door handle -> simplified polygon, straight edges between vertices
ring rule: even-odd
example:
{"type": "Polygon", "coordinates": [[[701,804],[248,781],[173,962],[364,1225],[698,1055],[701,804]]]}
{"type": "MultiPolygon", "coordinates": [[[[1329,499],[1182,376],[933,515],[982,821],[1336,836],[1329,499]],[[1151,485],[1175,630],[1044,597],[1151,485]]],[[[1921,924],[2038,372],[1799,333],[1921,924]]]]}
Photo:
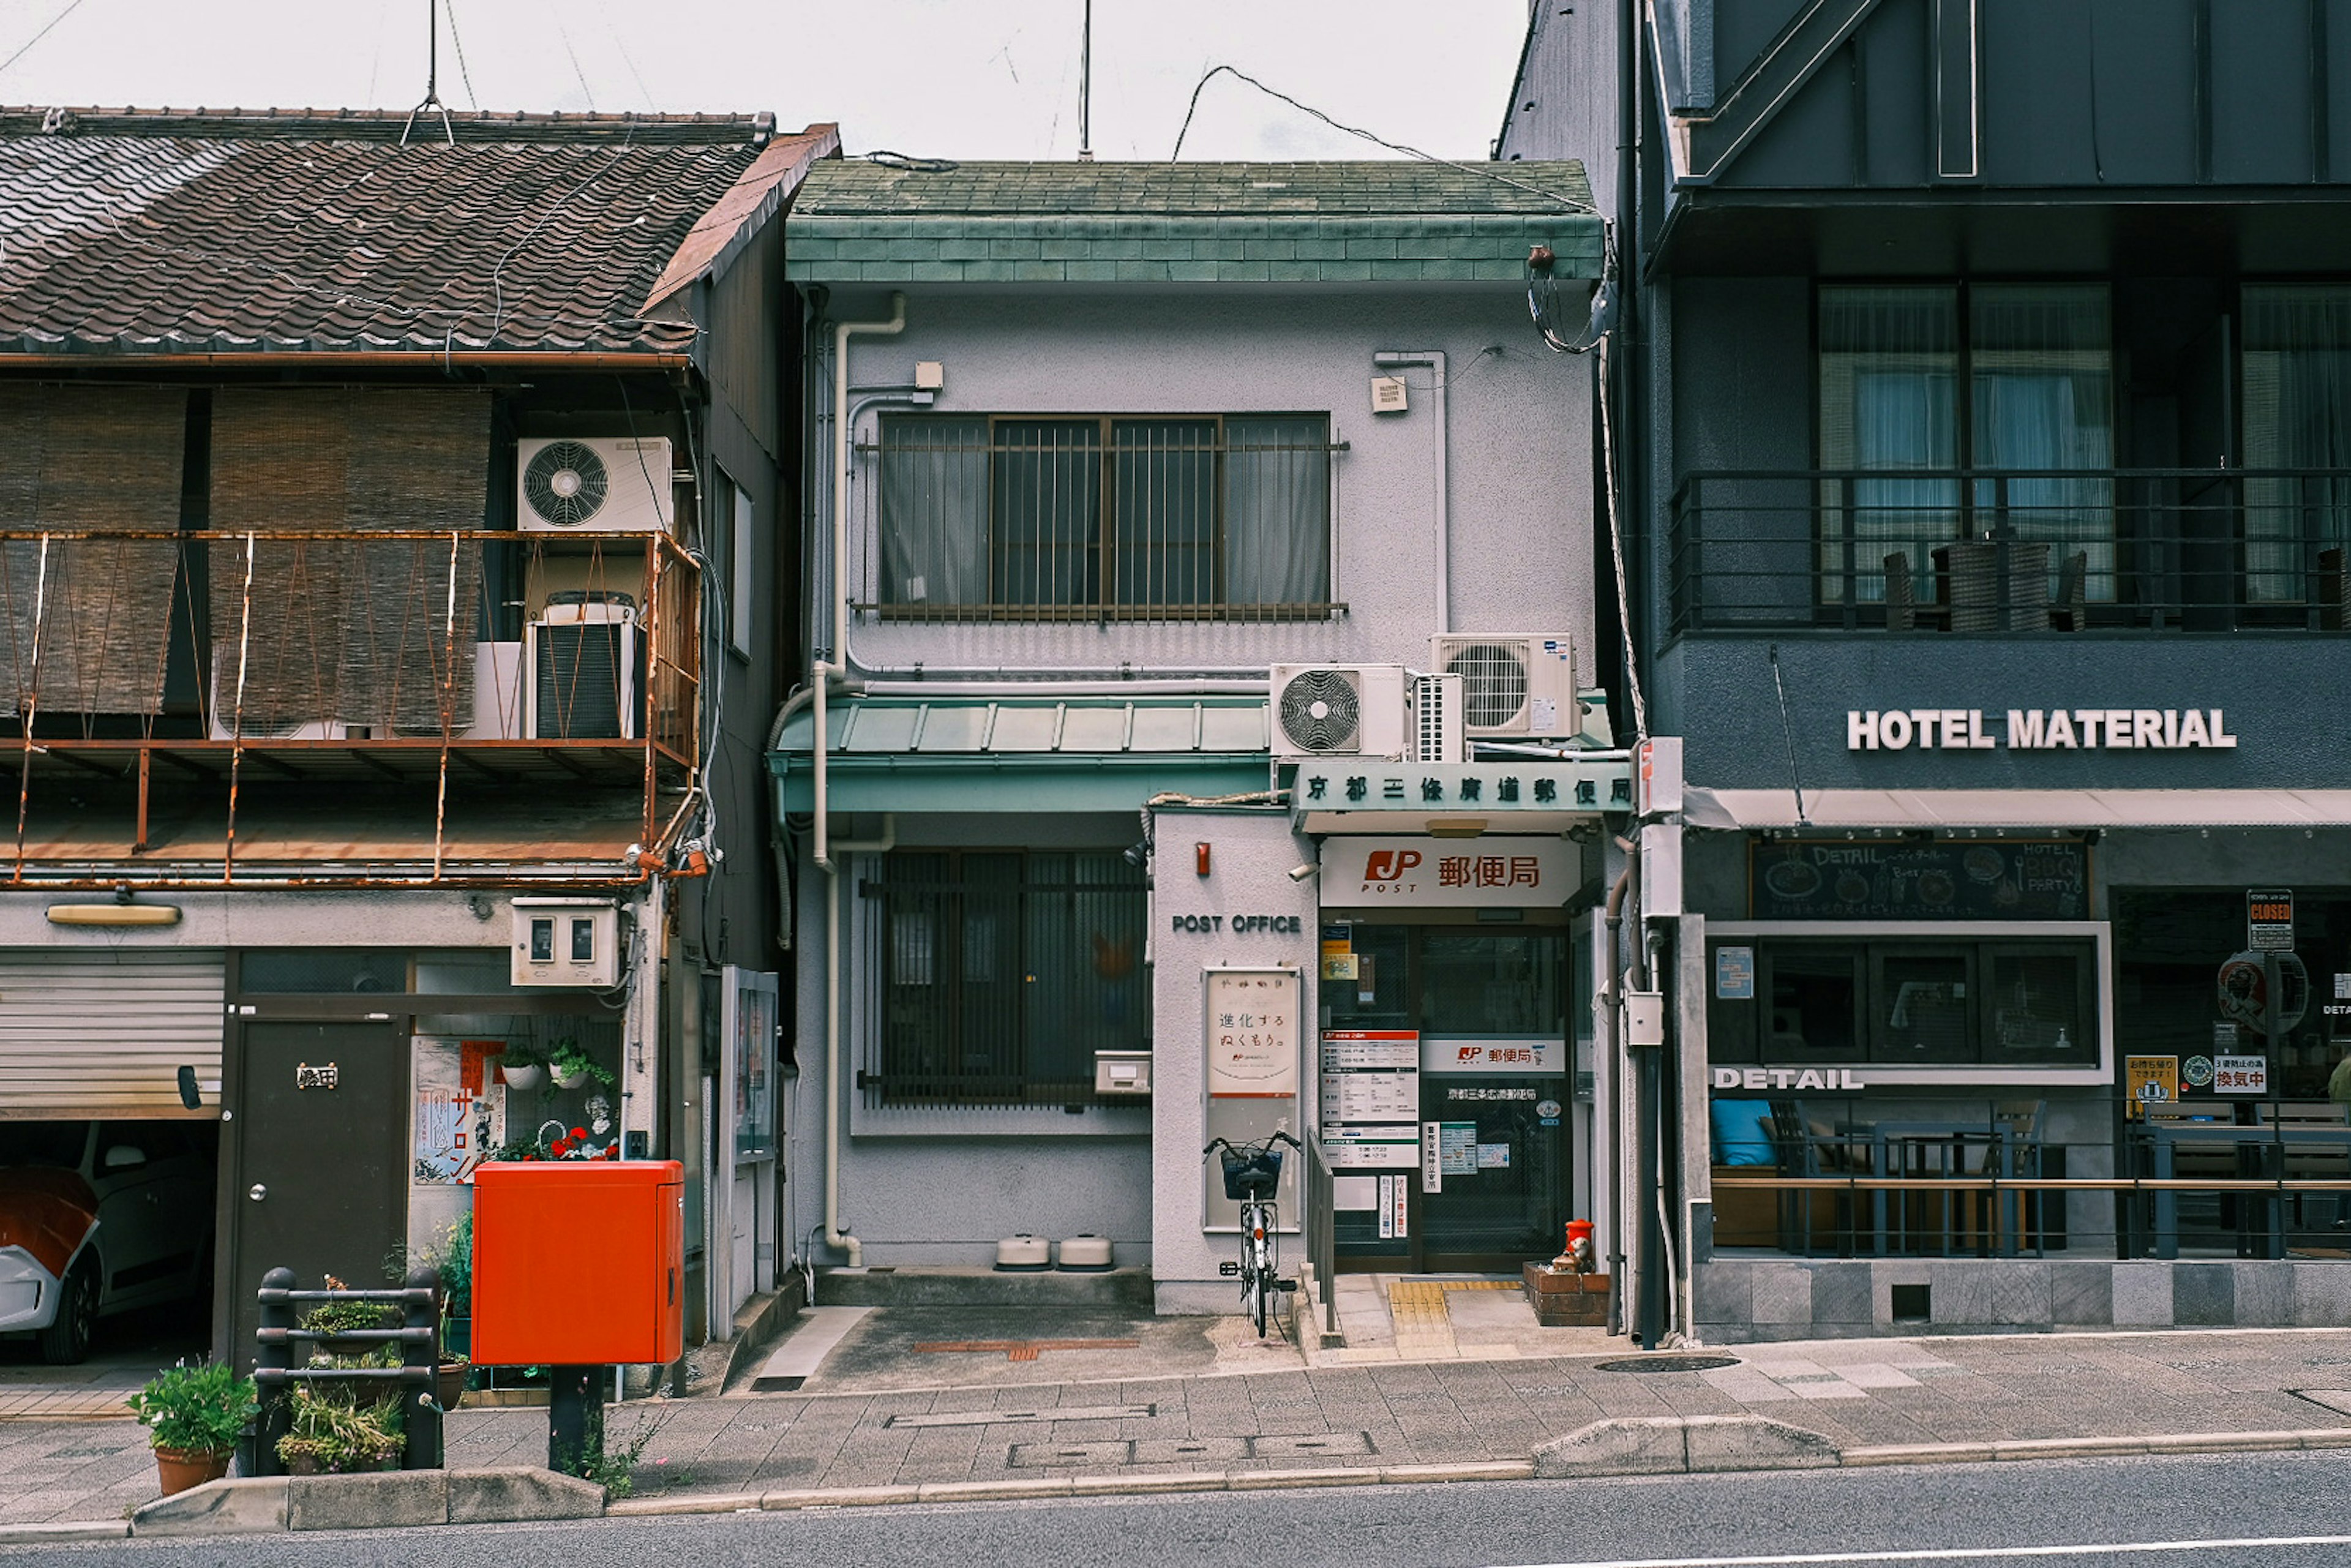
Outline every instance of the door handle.
{"type": "Polygon", "coordinates": [[[253,1201],[259,1202],[266,1198],[267,1189],[265,1184],[256,1183],[249,1189],[248,1197],[253,1201]]]}

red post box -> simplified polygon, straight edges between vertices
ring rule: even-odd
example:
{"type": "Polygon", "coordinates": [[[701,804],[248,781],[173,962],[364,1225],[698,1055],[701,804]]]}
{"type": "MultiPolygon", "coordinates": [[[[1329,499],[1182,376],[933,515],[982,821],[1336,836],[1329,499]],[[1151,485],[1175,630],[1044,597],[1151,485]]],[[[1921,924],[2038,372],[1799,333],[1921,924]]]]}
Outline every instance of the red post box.
{"type": "Polygon", "coordinates": [[[486,1163],[475,1170],[472,1359],[481,1364],[600,1365],[616,1364],[667,1364],[684,1354],[684,1196],[682,1166],[676,1161],[583,1162],[486,1163]]]}

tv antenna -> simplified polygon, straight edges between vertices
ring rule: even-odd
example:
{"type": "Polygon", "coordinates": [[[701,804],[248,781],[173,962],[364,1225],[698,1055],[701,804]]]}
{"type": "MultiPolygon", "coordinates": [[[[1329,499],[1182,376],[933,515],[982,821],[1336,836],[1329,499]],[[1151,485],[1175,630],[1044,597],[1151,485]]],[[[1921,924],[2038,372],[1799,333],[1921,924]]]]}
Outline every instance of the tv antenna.
{"type": "Polygon", "coordinates": [[[1080,100],[1080,146],[1077,156],[1080,162],[1093,162],[1090,138],[1091,33],[1092,0],[1084,0],[1081,37],[1080,100]]]}
{"type": "Polygon", "coordinates": [[[437,94],[437,23],[440,0],[427,0],[428,18],[428,77],[424,98],[409,112],[399,145],[405,147],[408,143],[418,116],[436,110],[441,118],[447,144],[455,148],[454,130],[448,109],[437,94]]]}

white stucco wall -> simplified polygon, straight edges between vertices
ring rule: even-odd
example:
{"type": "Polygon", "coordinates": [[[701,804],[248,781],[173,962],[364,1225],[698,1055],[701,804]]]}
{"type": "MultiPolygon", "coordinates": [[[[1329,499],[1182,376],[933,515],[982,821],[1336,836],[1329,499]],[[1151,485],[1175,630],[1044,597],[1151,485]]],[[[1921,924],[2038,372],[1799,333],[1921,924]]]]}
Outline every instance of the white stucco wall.
{"type": "MultiPolygon", "coordinates": [[[[861,389],[910,385],[918,361],[946,367],[935,413],[1328,413],[1333,438],[1351,446],[1332,458],[1337,476],[1332,596],[1350,609],[1336,620],[1300,624],[930,625],[857,618],[850,643],[861,666],[955,665],[1090,669],[1131,663],[1142,672],[1331,660],[1426,664],[1437,607],[1437,463],[1440,435],[1448,441],[1451,623],[1456,632],[1569,632],[1583,671],[1593,670],[1589,364],[1541,347],[1514,287],[1395,286],[1380,290],[1193,288],[1120,294],[1068,287],[1019,294],[911,288],[903,335],[851,340],[851,384],[861,389]],[[1369,404],[1374,352],[1442,350],[1449,385],[1441,425],[1432,368],[1407,368],[1409,412],[1374,416],[1369,404]]],[[[872,458],[853,464],[850,579],[853,600],[878,597],[872,458]]],[[[887,298],[841,293],[829,305],[837,319],[888,315],[887,298]]],[[[876,411],[857,420],[857,441],[873,439],[876,411]]]]}
{"type": "MultiPolygon", "coordinates": [[[[1217,1275],[1217,1263],[1237,1256],[1230,1235],[1210,1235],[1204,1227],[1202,1147],[1208,1138],[1203,973],[1206,966],[1295,966],[1301,973],[1298,1019],[1300,1115],[1283,1129],[1298,1136],[1311,1121],[1315,1090],[1317,890],[1314,881],[1292,882],[1289,869],[1315,859],[1313,841],[1291,833],[1287,811],[1173,809],[1155,813],[1156,858],[1151,924],[1155,1019],[1152,1234],[1157,1306],[1162,1312],[1229,1312],[1238,1310],[1236,1287],[1217,1275]],[[1235,915],[1288,916],[1298,921],[1298,935],[1233,931],[1235,915]],[[1221,931],[1175,931],[1176,919],[1204,915],[1224,915],[1221,931]],[[1195,843],[1210,843],[1210,875],[1196,874],[1195,843]]],[[[1297,1237],[1281,1239],[1284,1271],[1293,1270],[1297,1237]]],[[[1285,1181],[1283,1224],[1294,1226],[1300,1215],[1289,1207],[1285,1181]]]]}

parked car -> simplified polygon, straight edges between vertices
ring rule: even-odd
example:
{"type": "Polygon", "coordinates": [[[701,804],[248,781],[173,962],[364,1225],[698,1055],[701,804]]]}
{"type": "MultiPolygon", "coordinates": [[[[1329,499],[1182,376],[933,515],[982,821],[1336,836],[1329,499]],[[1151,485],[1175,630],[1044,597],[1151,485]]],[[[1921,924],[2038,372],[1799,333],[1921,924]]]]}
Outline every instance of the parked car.
{"type": "Polygon", "coordinates": [[[62,1365],[85,1359],[98,1319],[119,1312],[208,1294],[213,1246],[214,1162],[189,1127],[171,1122],[0,1122],[0,1334],[33,1333],[43,1361],[62,1365]]]}

